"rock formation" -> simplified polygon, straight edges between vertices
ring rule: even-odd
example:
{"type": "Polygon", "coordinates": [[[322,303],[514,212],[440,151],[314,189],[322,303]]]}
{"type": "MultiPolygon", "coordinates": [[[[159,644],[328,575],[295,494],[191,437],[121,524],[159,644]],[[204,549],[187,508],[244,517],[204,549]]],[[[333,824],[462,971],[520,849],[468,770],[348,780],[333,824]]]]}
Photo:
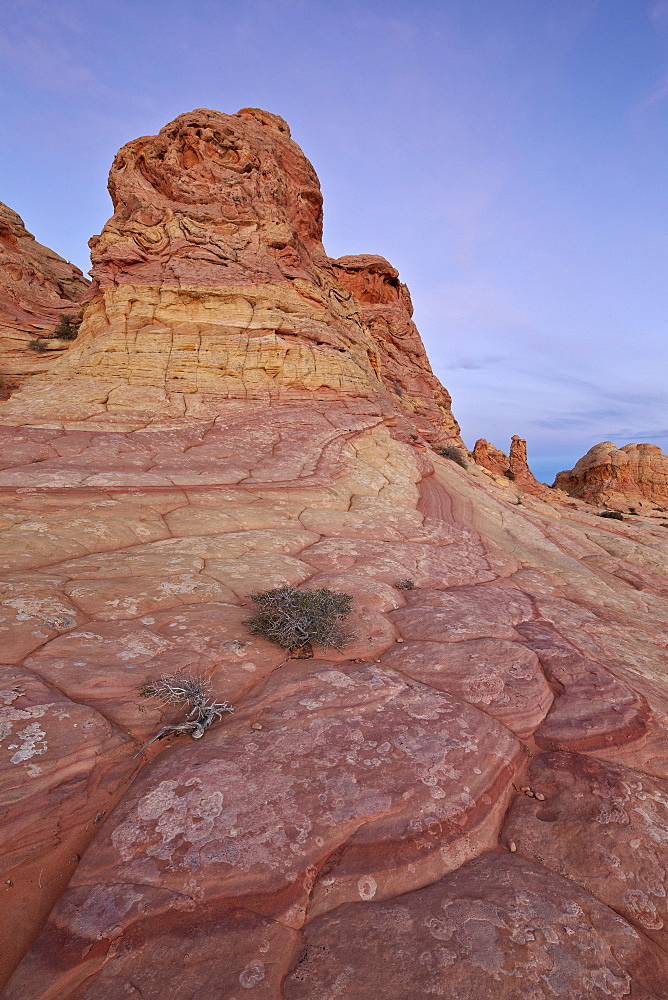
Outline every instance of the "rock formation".
{"type": "Polygon", "coordinates": [[[363,323],[373,338],[380,352],[380,374],[385,385],[399,397],[402,404],[414,417],[416,426],[427,440],[434,441],[443,437],[442,433],[434,434],[434,428],[446,430],[448,438],[463,447],[459,434],[459,427],[451,412],[452,401],[448,392],[432,374],[419,333],[412,319],[413,308],[408,287],[399,281],[398,272],[384,258],[372,255],[345,256],[333,262],[335,275],[339,283],[351,292],[359,304],[363,323]]]}
{"type": "MultiPolygon", "coordinates": [[[[280,117],[255,109],[243,109],[234,116],[201,109],[178,117],[154,136],[140,138],[122,148],[113,162],[108,185],[116,210],[100,236],[91,240],[94,287],[77,343],[48,378],[49,412],[54,420],[85,412],[101,426],[104,413],[116,424],[123,411],[203,418],[216,415],[223,399],[293,400],[373,398],[379,414],[419,416],[419,429],[428,440],[461,442],[448,395],[432,374],[418,333],[410,318],[410,298],[393,268],[380,258],[348,258],[332,263],[322,247],[322,199],[317,176],[280,117]]],[[[46,383],[15,403],[19,420],[38,399],[44,416],[46,383]]]]}
{"type": "Polygon", "coordinates": [[[52,334],[61,315],[78,315],[81,301],[90,285],[79,269],[36,241],[26,229],[19,215],[0,202],[0,377],[8,385],[19,385],[29,375],[45,371],[58,353],[66,349],[67,343],[60,340],[46,341],[48,350],[41,354],[30,350],[28,345],[33,339],[52,334]]]}
{"type": "Polygon", "coordinates": [[[484,439],[478,439],[475,444],[473,452],[474,461],[482,467],[499,476],[503,476],[516,484],[518,488],[530,493],[544,493],[546,489],[545,485],[538,482],[533,475],[528,465],[526,440],[516,435],[512,437],[509,456],[484,439]]]}
{"type": "Polygon", "coordinates": [[[94,245],[96,289],[73,350],[0,406],[0,434],[7,443],[0,479],[0,594],[5,655],[0,770],[8,790],[0,803],[5,975],[12,973],[3,1000],[169,1000],[256,997],[260,1000],[440,996],[449,1000],[668,999],[665,899],[668,864],[668,691],[665,680],[668,532],[648,519],[608,520],[550,490],[521,504],[475,464],[461,468],[424,443],[457,439],[447,397],[428,369],[397,272],[376,256],[329,261],[320,244],[320,198],[314,173],[277,117],[246,109],[232,116],[199,110],[122,149],[111,172],[116,213],[94,245]],[[354,597],[350,644],[299,659],[248,629],[252,593],[284,585],[342,591],[354,597]],[[140,747],[179,717],[175,706],[140,695],[152,681],[181,672],[208,681],[213,697],[236,708],[198,739],[168,738],[140,747]]]}
{"type": "Polygon", "coordinates": [[[633,443],[619,448],[610,440],[594,446],[578,461],[573,469],[558,473],[553,487],[591,503],[621,510],[631,507],[650,511],[653,507],[668,511],[668,458],[658,446],[646,443],[640,444],[633,443]]]}

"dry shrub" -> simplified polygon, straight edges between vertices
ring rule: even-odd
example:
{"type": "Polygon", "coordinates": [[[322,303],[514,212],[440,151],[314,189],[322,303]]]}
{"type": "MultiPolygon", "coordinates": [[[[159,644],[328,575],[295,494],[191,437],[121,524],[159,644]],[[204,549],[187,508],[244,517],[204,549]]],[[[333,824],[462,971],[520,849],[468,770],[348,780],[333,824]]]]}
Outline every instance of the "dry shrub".
{"type": "Polygon", "coordinates": [[[141,697],[152,697],[160,699],[164,705],[174,704],[184,706],[186,719],[183,723],[163,726],[155,736],[141,747],[140,753],[152,743],[173,735],[189,735],[194,739],[200,739],[213,722],[222,719],[223,713],[230,713],[235,710],[225,702],[217,702],[211,698],[208,682],[200,678],[179,674],[175,675],[164,675],[158,680],[145,685],[140,691],[141,697]]]}
{"type": "Polygon", "coordinates": [[[274,642],[293,655],[304,649],[309,650],[312,643],[327,647],[340,649],[352,638],[352,634],[343,630],[342,623],[352,610],[352,596],[324,589],[312,590],[299,590],[291,585],[250,595],[259,612],[245,622],[253,634],[274,642]]]}

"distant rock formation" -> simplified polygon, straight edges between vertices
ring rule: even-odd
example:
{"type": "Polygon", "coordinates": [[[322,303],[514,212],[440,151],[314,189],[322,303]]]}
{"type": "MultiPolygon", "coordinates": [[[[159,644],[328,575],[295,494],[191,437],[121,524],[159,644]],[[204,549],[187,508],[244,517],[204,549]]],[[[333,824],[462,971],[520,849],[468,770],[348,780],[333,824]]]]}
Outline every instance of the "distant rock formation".
{"type": "Polygon", "coordinates": [[[480,439],[476,441],[473,452],[474,461],[479,465],[498,475],[506,477],[524,491],[529,492],[545,492],[546,486],[535,479],[528,465],[526,441],[515,434],[511,441],[510,456],[484,439],[480,439]]]}
{"type": "Polygon", "coordinates": [[[28,346],[33,339],[52,333],[61,316],[78,313],[81,301],[88,290],[90,283],[78,268],[35,240],[25,227],[20,216],[0,201],[0,378],[8,384],[19,384],[29,375],[44,371],[59,353],[67,347],[66,341],[54,340],[48,346],[49,350],[41,354],[30,350],[28,346]]]}
{"type": "MultiPolygon", "coordinates": [[[[411,314],[410,298],[395,269],[378,256],[329,260],[322,245],[322,198],[316,173],[279,116],[248,107],[231,116],[203,108],[180,116],[154,136],[142,137],[124,146],[114,160],[108,182],[116,213],[91,243],[94,287],[77,343],[52,373],[49,403],[54,420],[87,407],[90,414],[126,412],[214,417],[224,399],[256,399],[281,402],[345,397],[373,399],[380,415],[406,414],[418,420],[421,433],[431,442],[461,441],[448,394],[433,375],[411,314]],[[76,377],[76,400],[72,395],[72,377],[76,377]]],[[[15,402],[17,414],[34,405],[25,395],[15,402]]]]}
{"type": "Polygon", "coordinates": [[[619,449],[611,440],[595,445],[578,461],[573,469],[558,473],[554,486],[573,496],[592,503],[617,508],[668,507],[668,458],[657,445],[646,443],[631,443],[619,449]]]}

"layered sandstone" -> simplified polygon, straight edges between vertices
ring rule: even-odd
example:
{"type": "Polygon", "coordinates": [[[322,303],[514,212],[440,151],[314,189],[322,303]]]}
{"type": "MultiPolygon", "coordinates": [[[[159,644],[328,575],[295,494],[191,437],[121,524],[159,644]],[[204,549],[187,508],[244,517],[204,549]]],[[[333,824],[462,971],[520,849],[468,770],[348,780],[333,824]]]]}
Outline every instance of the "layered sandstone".
{"type": "Polygon", "coordinates": [[[21,384],[27,376],[45,371],[57,355],[67,348],[67,342],[53,339],[47,343],[48,350],[42,354],[32,351],[28,345],[35,338],[51,335],[62,315],[78,315],[81,301],[88,290],[89,283],[80,270],[49,249],[39,244],[27,230],[20,216],[0,202],[0,376],[7,385],[21,384]]]}
{"type": "Polygon", "coordinates": [[[640,444],[632,443],[618,449],[611,440],[594,446],[578,461],[573,469],[559,472],[553,485],[571,495],[592,503],[622,510],[632,507],[649,510],[653,508],[668,509],[668,458],[657,445],[645,443],[640,444]]]}
{"type": "Polygon", "coordinates": [[[411,316],[410,298],[393,268],[380,258],[352,258],[332,263],[322,247],[322,198],[316,172],[295,143],[283,118],[255,109],[243,109],[234,116],[202,109],[180,116],[154,136],[140,138],[122,148],[112,166],[108,185],[116,211],[100,235],[91,240],[93,292],[77,342],[50,379],[15,402],[17,417],[39,400],[42,413],[58,421],[75,411],[95,419],[98,426],[117,424],[121,413],[203,418],[214,415],[222,399],[290,400],[347,398],[372,399],[379,414],[419,416],[420,431],[431,441],[460,440],[447,393],[433,375],[411,316]],[[76,381],[64,392],[64,381],[76,381]]]}
{"type": "Polygon", "coordinates": [[[0,596],[6,668],[0,722],[0,811],[5,975],[17,966],[4,995],[9,1000],[147,1000],[362,997],[366,1000],[434,995],[450,1000],[667,999],[665,879],[668,857],[667,531],[651,519],[603,520],[584,504],[567,505],[557,492],[519,498],[474,465],[465,470],[424,445],[422,431],[448,432],[441,391],[418,412],[431,390],[399,279],[377,257],[327,263],[303,213],[316,211],[311,174],[279,119],[255,111],[226,116],[201,111],[125,148],[113,170],[138,194],[105,230],[116,255],[96,247],[99,291],[89,309],[81,340],[41,383],[23,389],[1,407],[0,596]],[[354,597],[350,644],[297,660],[247,628],[251,593],[285,584],[342,591],[354,597]],[[222,206],[255,241],[255,263],[236,260],[235,286],[182,286],[176,272],[217,274],[206,242],[164,242],[132,264],[133,238],[155,226],[182,226],[187,183],[204,230],[222,206]],[[179,716],[177,708],[139,694],[149,682],[181,670],[208,681],[213,695],[236,708],[196,742],[184,736],[141,746],[179,716]],[[262,221],[281,216],[307,278],[275,277],[262,221]],[[252,353],[248,298],[265,303],[258,323],[276,324],[252,353]],[[208,149],[214,166],[226,161],[214,184],[198,156],[208,149]],[[198,327],[199,348],[171,354],[198,327]]]}
{"type": "Polygon", "coordinates": [[[452,401],[450,395],[432,373],[419,333],[412,319],[413,308],[408,287],[399,280],[398,271],[382,257],[371,255],[345,256],[332,262],[337,281],[351,292],[359,304],[363,323],[377,345],[380,353],[380,375],[385,385],[400,399],[402,406],[412,413],[416,425],[427,440],[435,442],[446,438],[463,447],[458,426],[451,412],[452,401]]]}
{"type": "Polygon", "coordinates": [[[503,476],[516,483],[517,487],[526,492],[533,493],[544,493],[546,489],[545,485],[538,482],[533,475],[528,465],[526,441],[515,434],[511,440],[510,454],[508,455],[484,439],[478,439],[475,444],[473,452],[474,461],[483,468],[499,476],[503,476]]]}

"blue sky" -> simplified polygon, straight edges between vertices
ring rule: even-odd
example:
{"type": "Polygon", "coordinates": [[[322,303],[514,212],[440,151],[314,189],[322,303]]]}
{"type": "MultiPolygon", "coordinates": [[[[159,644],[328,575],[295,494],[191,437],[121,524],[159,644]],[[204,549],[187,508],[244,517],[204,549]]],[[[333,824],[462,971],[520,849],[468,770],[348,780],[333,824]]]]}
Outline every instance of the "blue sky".
{"type": "Polygon", "coordinates": [[[135,136],[154,133],[178,114],[202,106],[233,112],[244,106],[260,106],[283,116],[320,175],[325,201],[325,245],[330,255],[379,252],[398,267],[414,298],[415,316],[434,369],[453,396],[453,407],[469,447],[482,435],[505,449],[513,432],[527,438],[532,468],[546,482],[600,440],[655,442],[668,450],[666,390],[668,326],[668,0],[264,0],[3,0],[0,10],[0,199],[19,212],[38,239],[88,270],[87,239],[101,229],[111,210],[105,179],[116,149],[135,136]]]}

